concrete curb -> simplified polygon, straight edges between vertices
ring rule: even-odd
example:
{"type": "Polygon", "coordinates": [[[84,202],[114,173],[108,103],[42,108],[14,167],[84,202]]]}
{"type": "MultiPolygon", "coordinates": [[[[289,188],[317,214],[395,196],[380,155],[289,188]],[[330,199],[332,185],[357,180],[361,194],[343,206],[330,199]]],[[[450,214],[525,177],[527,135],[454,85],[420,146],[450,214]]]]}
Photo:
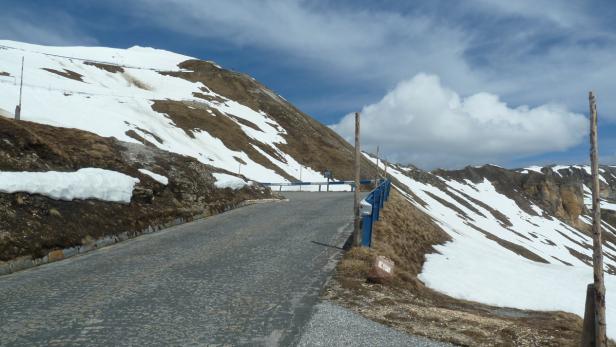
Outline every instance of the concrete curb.
{"type": "Polygon", "coordinates": [[[104,237],[96,240],[89,244],[50,251],[45,257],[33,259],[28,256],[21,257],[5,262],[0,262],[0,276],[7,275],[19,271],[50,263],[72,257],[124,241],[135,238],[142,235],[149,234],[165,229],[220,214],[235,209],[250,205],[272,202],[279,202],[290,201],[287,199],[255,199],[253,200],[247,200],[234,204],[226,204],[222,212],[216,213],[205,212],[184,218],[184,217],[177,218],[169,222],[158,225],[150,226],[140,231],[129,231],[114,235],[104,237]]]}

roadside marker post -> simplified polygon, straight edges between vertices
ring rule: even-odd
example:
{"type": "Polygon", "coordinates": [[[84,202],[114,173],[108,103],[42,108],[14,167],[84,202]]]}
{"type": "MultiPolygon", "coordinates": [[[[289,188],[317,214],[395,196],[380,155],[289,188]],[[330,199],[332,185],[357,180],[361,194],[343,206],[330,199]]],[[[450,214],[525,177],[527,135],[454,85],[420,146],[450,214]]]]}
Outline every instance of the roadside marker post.
{"type": "Polygon", "coordinates": [[[23,81],[24,61],[24,57],[22,56],[21,77],[20,87],[19,94],[19,102],[15,110],[15,120],[19,121],[21,119],[22,99],[23,81]]]}
{"type": "Polygon", "coordinates": [[[605,310],[605,292],[603,262],[602,243],[599,175],[598,141],[597,120],[597,112],[596,101],[594,93],[589,91],[590,121],[590,152],[592,184],[592,206],[593,222],[592,226],[593,244],[593,268],[594,282],[588,287],[587,292],[586,311],[584,317],[584,330],[582,336],[582,346],[592,346],[607,347],[605,310]],[[593,322],[589,322],[590,318],[593,322]]]}
{"type": "Polygon", "coordinates": [[[361,246],[362,238],[360,232],[360,227],[361,223],[360,216],[360,162],[361,158],[360,145],[360,113],[356,111],[355,116],[355,143],[354,166],[354,218],[353,245],[357,247],[361,246]]]}

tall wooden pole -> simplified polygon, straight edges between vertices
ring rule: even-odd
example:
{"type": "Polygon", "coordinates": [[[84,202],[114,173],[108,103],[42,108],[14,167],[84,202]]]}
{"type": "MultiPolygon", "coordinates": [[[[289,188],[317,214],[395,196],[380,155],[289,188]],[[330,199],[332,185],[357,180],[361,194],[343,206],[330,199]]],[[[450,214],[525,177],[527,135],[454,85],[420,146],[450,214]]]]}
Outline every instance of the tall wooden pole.
{"type": "Polygon", "coordinates": [[[384,167],[384,179],[387,180],[387,161],[385,157],[383,161],[384,167]]]}
{"type": "Polygon", "coordinates": [[[376,168],[375,185],[375,189],[378,185],[379,175],[379,145],[377,145],[376,156],[376,168]]]}
{"type": "Polygon", "coordinates": [[[605,293],[603,263],[601,224],[601,218],[599,188],[599,173],[597,121],[597,110],[595,97],[592,91],[589,93],[590,115],[590,144],[591,150],[590,154],[591,160],[592,190],[593,225],[592,224],[593,244],[593,262],[594,280],[595,326],[595,338],[596,346],[607,347],[605,309],[605,293]]]}
{"type": "Polygon", "coordinates": [[[354,224],[353,245],[357,247],[361,246],[360,221],[360,162],[361,158],[360,145],[360,116],[359,112],[355,112],[355,143],[354,166],[354,172],[355,176],[354,179],[355,183],[354,196],[354,224]]]}

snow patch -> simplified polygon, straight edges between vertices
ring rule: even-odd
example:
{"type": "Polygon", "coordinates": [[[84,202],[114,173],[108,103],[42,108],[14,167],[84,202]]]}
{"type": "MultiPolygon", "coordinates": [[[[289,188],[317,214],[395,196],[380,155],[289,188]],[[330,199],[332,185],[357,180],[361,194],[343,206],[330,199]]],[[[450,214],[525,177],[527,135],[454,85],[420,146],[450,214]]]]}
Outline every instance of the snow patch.
{"type": "Polygon", "coordinates": [[[213,173],[214,178],[216,179],[215,186],[218,188],[224,189],[225,188],[240,189],[249,184],[241,178],[227,174],[221,173],[213,173]]]}
{"type": "Polygon", "coordinates": [[[169,181],[167,177],[153,172],[146,169],[139,169],[138,171],[150,177],[156,181],[164,185],[167,185],[169,181]]]}
{"type": "Polygon", "coordinates": [[[21,192],[44,195],[53,199],[70,201],[76,199],[95,199],[113,202],[130,203],[134,186],[140,179],[115,171],[96,168],[85,168],[74,172],[60,172],[56,171],[38,172],[0,172],[0,192],[9,193],[21,192]]]}

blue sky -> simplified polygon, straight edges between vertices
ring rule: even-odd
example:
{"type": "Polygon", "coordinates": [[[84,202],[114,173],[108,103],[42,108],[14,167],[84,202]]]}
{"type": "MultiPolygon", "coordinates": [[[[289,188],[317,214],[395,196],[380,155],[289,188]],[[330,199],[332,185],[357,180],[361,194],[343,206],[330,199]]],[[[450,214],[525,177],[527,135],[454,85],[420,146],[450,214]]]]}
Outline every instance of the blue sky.
{"type": "Polygon", "coordinates": [[[225,1],[192,0],[72,1],[0,0],[3,10],[0,14],[0,38],[55,45],[98,45],[124,48],[136,45],[156,47],[215,61],[227,68],[247,73],[269,86],[309,114],[348,137],[349,131],[344,115],[360,109],[372,131],[365,134],[364,148],[369,151],[379,143],[389,159],[427,167],[454,167],[491,162],[510,167],[538,164],[587,162],[588,152],[584,116],[588,110],[587,91],[593,89],[598,94],[600,117],[601,152],[604,163],[616,162],[616,141],[611,139],[616,132],[616,99],[609,96],[616,92],[616,32],[613,26],[616,4],[610,1],[562,1],[540,0],[497,1],[481,0],[453,1],[287,1],[247,0],[225,1]]]}

